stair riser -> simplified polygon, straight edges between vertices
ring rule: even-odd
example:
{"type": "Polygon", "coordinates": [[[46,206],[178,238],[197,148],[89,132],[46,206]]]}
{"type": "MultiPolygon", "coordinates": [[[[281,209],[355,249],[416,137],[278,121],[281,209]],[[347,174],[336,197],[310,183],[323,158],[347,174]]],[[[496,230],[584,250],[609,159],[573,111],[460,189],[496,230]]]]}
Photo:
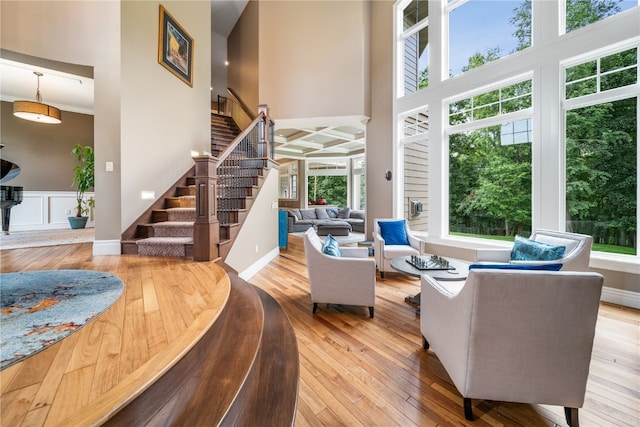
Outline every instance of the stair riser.
{"type": "Polygon", "coordinates": [[[195,196],[195,187],[191,186],[187,187],[178,187],[176,190],[176,195],[179,196],[195,196]]]}
{"type": "Polygon", "coordinates": [[[195,196],[184,196],[180,197],[166,197],[166,208],[178,208],[185,207],[183,208],[190,207],[195,208],[196,201],[195,196]]]}

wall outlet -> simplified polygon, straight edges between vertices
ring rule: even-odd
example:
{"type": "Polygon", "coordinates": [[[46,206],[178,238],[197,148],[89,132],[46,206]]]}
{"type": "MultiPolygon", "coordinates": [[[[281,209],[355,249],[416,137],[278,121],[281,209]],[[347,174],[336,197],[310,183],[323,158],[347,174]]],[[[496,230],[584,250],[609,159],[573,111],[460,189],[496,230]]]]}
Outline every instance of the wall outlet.
{"type": "Polygon", "coordinates": [[[260,252],[259,251],[259,247],[260,246],[256,245],[255,248],[256,253],[260,252]]]}
{"type": "Polygon", "coordinates": [[[65,215],[71,215],[71,209],[66,209],[65,211],[65,215]]]}

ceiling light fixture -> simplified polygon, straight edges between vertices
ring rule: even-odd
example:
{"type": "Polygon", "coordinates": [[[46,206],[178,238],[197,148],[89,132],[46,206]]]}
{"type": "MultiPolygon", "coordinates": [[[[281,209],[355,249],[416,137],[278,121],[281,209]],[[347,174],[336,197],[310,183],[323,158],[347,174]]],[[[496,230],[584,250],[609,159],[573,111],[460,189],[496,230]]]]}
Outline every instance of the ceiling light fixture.
{"type": "Polygon", "coordinates": [[[52,124],[61,124],[61,112],[58,108],[42,103],[42,99],[39,87],[39,79],[43,74],[35,71],[33,72],[37,77],[37,81],[36,102],[22,100],[13,102],[13,112],[14,116],[27,120],[43,123],[52,124]]]}

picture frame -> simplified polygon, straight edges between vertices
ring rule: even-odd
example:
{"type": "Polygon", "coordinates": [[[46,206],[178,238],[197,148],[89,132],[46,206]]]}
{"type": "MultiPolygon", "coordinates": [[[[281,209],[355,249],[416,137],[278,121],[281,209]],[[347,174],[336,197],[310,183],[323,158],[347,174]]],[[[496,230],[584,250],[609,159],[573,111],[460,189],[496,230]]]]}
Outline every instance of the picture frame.
{"type": "Polygon", "coordinates": [[[168,70],[189,86],[193,87],[193,54],[194,40],[189,34],[173,17],[161,4],[159,7],[159,31],[158,54],[158,62],[168,70]]]}

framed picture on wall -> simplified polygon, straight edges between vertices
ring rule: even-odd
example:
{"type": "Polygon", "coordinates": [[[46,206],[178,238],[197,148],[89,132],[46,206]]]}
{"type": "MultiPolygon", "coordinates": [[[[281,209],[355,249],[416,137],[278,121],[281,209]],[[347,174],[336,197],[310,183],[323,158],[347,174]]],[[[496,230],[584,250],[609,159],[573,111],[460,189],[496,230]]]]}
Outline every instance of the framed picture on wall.
{"type": "Polygon", "coordinates": [[[159,63],[191,87],[193,86],[193,50],[194,40],[184,29],[166,10],[162,5],[160,5],[159,20],[159,30],[158,59],[159,63]]]}

